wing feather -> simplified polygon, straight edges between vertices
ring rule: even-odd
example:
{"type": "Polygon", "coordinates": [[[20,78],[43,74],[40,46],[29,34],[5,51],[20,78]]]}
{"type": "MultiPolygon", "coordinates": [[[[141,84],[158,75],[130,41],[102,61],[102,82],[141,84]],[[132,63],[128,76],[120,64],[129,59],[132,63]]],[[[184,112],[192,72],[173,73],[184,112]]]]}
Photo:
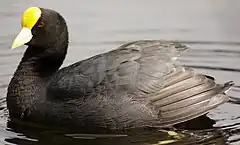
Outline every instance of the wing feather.
{"type": "Polygon", "coordinates": [[[175,61],[181,52],[188,48],[180,43],[157,40],[141,40],[127,43],[114,50],[94,56],[88,59],[76,63],[72,65],[59,70],[48,84],[47,95],[48,99],[54,98],[65,101],[70,98],[71,104],[73,104],[71,112],[75,112],[75,116],[85,116],[78,118],[89,120],[94,120],[100,125],[116,126],[113,128],[125,127],[132,123],[134,127],[138,125],[164,126],[168,126],[192,119],[207,113],[213,108],[227,101],[228,97],[223,93],[232,86],[232,83],[227,83],[223,85],[216,84],[212,78],[195,72],[192,68],[188,68],[177,65],[175,61]],[[98,111],[82,111],[78,110],[79,106],[79,102],[73,100],[86,100],[78,98],[86,98],[92,100],[92,102],[81,102],[85,109],[92,108],[91,110],[100,110],[98,111]],[[109,112],[117,112],[120,116],[109,112]],[[59,92],[61,92],[61,96],[58,96],[59,92]]]}

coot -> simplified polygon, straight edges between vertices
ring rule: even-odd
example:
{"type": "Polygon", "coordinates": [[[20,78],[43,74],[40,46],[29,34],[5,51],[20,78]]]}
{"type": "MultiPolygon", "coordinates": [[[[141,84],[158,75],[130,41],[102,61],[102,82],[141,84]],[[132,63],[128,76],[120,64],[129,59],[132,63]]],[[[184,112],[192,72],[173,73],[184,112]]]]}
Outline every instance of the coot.
{"type": "Polygon", "coordinates": [[[53,10],[37,7],[30,7],[22,14],[22,28],[12,45],[12,49],[16,48],[22,45],[28,46],[12,78],[8,88],[7,97],[7,107],[9,111],[10,118],[16,118],[29,121],[58,125],[72,126],[94,132],[98,129],[104,129],[113,131],[124,130],[134,128],[157,127],[167,127],[199,117],[207,113],[212,109],[227,101],[229,97],[224,93],[232,86],[233,82],[228,82],[224,84],[216,84],[214,78],[208,76],[203,74],[196,73],[192,68],[184,67],[174,62],[179,54],[189,48],[179,43],[160,40],[142,40],[126,43],[113,50],[93,56],[89,58],[75,63],[69,66],[59,69],[65,58],[68,47],[68,32],[67,25],[63,17],[57,12],[53,10]]]}

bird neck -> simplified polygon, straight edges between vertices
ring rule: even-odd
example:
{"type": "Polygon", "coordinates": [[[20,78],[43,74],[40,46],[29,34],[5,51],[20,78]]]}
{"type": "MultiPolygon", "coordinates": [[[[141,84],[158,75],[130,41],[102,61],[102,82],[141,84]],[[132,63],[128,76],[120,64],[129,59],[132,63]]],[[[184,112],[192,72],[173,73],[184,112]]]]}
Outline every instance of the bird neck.
{"type": "Polygon", "coordinates": [[[29,46],[24,54],[24,55],[16,71],[16,73],[20,73],[23,77],[25,75],[29,76],[29,75],[41,78],[45,78],[51,76],[59,69],[63,62],[65,58],[67,51],[67,46],[66,44],[65,48],[57,48],[61,50],[61,52],[57,52],[51,51],[55,49],[53,48],[41,48],[37,47],[29,46]]]}
{"type": "Polygon", "coordinates": [[[10,116],[17,117],[23,117],[25,118],[31,115],[31,114],[37,107],[39,103],[44,101],[46,96],[45,95],[45,87],[47,83],[50,78],[59,68],[62,64],[65,58],[67,52],[68,42],[68,37],[65,37],[65,39],[62,39],[61,43],[57,43],[48,48],[29,46],[25,52],[23,57],[16,70],[12,78],[8,87],[7,96],[7,105],[9,112],[10,116]]]}

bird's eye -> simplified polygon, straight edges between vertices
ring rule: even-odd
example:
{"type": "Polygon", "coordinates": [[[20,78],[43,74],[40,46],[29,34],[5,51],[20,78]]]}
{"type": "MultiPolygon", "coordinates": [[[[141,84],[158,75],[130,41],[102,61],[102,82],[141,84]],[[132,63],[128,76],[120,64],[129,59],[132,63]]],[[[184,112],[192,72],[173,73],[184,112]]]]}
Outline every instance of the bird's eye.
{"type": "Polygon", "coordinates": [[[44,27],[44,23],[41,21],[38,25],[39,29],[40,28],[44,27]]]}

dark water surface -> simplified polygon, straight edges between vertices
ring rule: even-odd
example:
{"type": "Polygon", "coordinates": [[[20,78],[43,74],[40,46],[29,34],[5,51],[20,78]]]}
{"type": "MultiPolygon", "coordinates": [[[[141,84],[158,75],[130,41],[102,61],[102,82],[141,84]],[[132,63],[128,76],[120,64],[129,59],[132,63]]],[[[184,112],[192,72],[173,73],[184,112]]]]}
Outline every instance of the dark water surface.
{"type": "Polygon", "coordinates": [[[23,11],[30,6],[38,6],[55,9],[63,15],[68,23],[70,34],[70,48],[64,66],[96,54],[115,48],[119,45],[127,41],[142,39],[160,39],[181,41],[192,48],[180,58],[182,64],[196,67],[198,71],[206,73],[215,77],[219,83],[222,83],[231,80],[235,81],[236,85],[229,93],[232,96],[239,97],[240,91],[240,76],[240,0],[135,0],[84,0],[74,1],[40,0],[36,1],[30,0],[2,0],[0,3],[0,73],[0,103],[0,144],[16,144],[27,145],[31,144],[46,145],[57,144],[55,145],[82,144],[117,144],[121,145],[134,144],[161,144],[159,141],[169,139],[179,139],[175,144],[240,144],[240,106],[229,103],[222,105],[208,114],[210,118],[216,121],[215,130],[193,131],[182,132],[185,137],[174,137],[170,136],[165,133],[151,132],[138,133],[128,136],[123,135],[103,136],[95,135],[67,134],[56,130],[52,128],[33,125],[29,123],[20,123],[21,125],[7,124],[7,113],[5,99],[6,93],[6,89],[10,79],[20,60],[24,51],[24,47],[11,51],[9,49],[13,39],[20,30],[20,18],[23,11]]]}

